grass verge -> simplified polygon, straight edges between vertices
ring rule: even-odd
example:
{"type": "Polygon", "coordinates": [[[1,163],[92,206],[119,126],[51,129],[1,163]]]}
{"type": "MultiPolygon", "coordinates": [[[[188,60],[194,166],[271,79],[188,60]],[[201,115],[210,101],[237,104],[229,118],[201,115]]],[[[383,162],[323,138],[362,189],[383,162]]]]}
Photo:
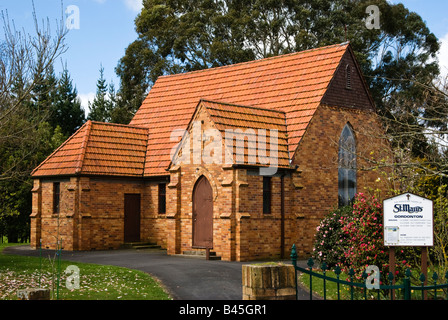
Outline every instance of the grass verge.
{"type": "MultiPolygon", "coordinates": [[[[326,281],[325,289],[326,293],[326,299],[331,300],[338,300],[337,287],[337,283],[330,281],[326,281]]],[[[322,278],[313,277],[312,284],[313,293],[318,296],[322,298],[324,297],[324,282],[322,278]]],[[[298,280],[300,285],[309,290],[310,280],[310,276],[304,273],[300,273],[298,280]]],[[[343,300],[349,299],[350,295],[350,291],[349,291],[348,287],[340,285],[340,299],[343,300]]],[[[331,271],[327,271],[326,275],[330,277],[336,278],[336,274],[331,271]]],[[[347,275],[345,274],[341,274],[339,279],[346,279],[347,275]]]]}
{"type": "Polygon", "coordinates": [[[158,282],[149,275],[143,272],[119,267],[61,261],[58,269],[56,257],[42,257],[42,258],[8,255],[2,253],[3,249],[12,244],[0,244],[0,300],[17,300],[17,291],[29,288],[42,288],[51,289],[52,299],[67,300],[170,300],[169,295],[158,282]],[[71,274],[66,275],[64,272],[69,265],[73,265],[79,268],[79,289],[68,290],[66,286],[67,278],[71,284],[75,284],[70,278],[71,274]],[[60,269],[59,286],[57,286],[58,280],[58,271],[60,269]]]}
{"type": "MultiPolygon", "coordinates": [[[[373,289],[367,291],[367,300],[390,300],[390,290],[377,290],[373,289]]],[[[326,290],[326,299],[331,300],[338,300],[338,294],[337,285],[335,282],[327,280],[325,286],[326,290]]],[[[322,298],[324,297],[324,280],[313,276],[312,285],[312,289],[314,294],[322,298]]],[[[347,285],[340,284],[339,289],[339,300],[351,300],[351,288],[347,285]]],[[[298,278],[299,284],[307,290],[309,290],[310,284],[310,275],[303,273],[301,273],[298,278]]],[[[363,300],[366,298],[364,295],[364,289],[355,288],[353,291],[353,300],[363,300]]],[[[416,271],[414,271],[411,277],[412,286],[419,286],[422,284],[418,280],[420,273],[416,271]]],[[[411,290],[411,300],[422,300],[422,294],[421,290],[411,290]]],[[[439,289],[437,293],[438,299],[444,299],[448,296],[446,290],[439,289]]],[[[395,299],[404,299],[403,292],[402,290],[395,290],[395,299]]],[[[349,281],[349,276],[344,273],[340,273],[340,279],[343,280],[349,281]]],[[[326,276],[336,279],[336,274],[332,271],[327,271],[326,276]]],[[[434,299],[434,294],[433,290],[428,290],[427,295],[429,299],[434,299]]],[[[438,282],[440,284],[446,283],[445,278],[438,282]]],[[[430,269],[427,273],[430,277],[433,273],[430,269]]],[[[313,271],[323,275],[321,271],[315,270],[313,271]]],[[[428,280],[428,285],[432,285],[432,280],[428,280]]],[[[397,284],[401,283],[402,279],[399,279],[397,284]]]]}

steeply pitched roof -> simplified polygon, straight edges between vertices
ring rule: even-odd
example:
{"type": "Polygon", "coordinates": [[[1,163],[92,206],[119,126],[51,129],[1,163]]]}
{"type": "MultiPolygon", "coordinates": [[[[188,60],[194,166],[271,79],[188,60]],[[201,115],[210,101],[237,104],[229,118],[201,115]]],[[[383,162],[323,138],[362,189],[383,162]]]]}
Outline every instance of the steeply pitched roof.
{"type": "MultiPolygon", "coordinates": [[[[168,175],[167,170],[171,162],[170,154],[177,142],[170,139],[175,129],[186,130],[198,105],[202,101],[220,132],[228,128],[276,129],[279,133],[278,147],[279,153],[279,166],[286,167],[293,156],[314,114],[321,103],[341,63],[343,56],[348,52],[349,44],[345,43],[312,50],[211,69],[160,77],[150,91],[147,97],[129,125],[117,125],[89,121],[31,173],[35,177],[78,174],[141,177],[168,175]]],[[[238,155],[232,147],[235,162],[239,162],[238,155]]]]}
{"type": "Polygon", "coordinates": [[[83,174],[88,175],[127,176],[134,176],[139,177],[143,176],[148,137],[148,129],[131,126],[111,124],[88,121],[85,125],[81,128],[33,171],[32,176],[37,177],[47,176],[83,174]]]}
{"type": "Polygon", "coordinates": [[[129,125],[147,127],[149,131],[149,137],[147,155],[145,167],[145,176],[165,175],[170,162],[170,151],[176,142],[170,141],[171,132],[175,129],[186,129],[200,99],[281,111],[285,113],[288,136],[288,151],[292,155],[297,147],[314,113],[317,109],[341,60],[349,45],[345,43],[296,53],[222,67],[187,73],[160,77],[152,88],[147,97],[129,125]]]}

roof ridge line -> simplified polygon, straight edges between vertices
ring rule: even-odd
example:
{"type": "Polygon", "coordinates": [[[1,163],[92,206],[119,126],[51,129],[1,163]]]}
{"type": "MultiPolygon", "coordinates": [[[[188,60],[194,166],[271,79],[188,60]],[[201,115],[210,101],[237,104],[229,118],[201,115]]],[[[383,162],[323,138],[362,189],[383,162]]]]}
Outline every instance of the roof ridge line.
{"type": "Polygon", "coordinates": [[[148,128],[142,126],[138,126],[127,124],[123,124],[115,123],[103,122],[99,121],[87,120],[89,121],[93,124],[95,124],[109,126],[125,127],[129,128],[140,129],[147,130],[148,128]]]}
{"type": "Polygon", "coordinates": [[[86,123],[86,130],[84,139],[81,145],[81,152],[78,159],[75,171],[75,174],[78,174],[82,172],[83,163],[85,156],[86,151],[92,126],[92,121],[90,120],[89,119],[86,123]]]}
{"type": "Polygon", "coordinates": [[[145,155],[143,161],[143,165],[142,172],[141,176],[144,178],[146,174],[146,166],[149,161],[149,157],[148,152],[150,136],[150,128],[147,128],[146,135],[145,151],[145,155]]]}
{"type": "Polygon", "coordinates": [[[286,145],[287,145],[286,149],[288,156],[289,165],[291,165],[292,161],[291,153],[289,149],[289,145],[290,135],[289,136],[290,131],[288,130],[287,117],[285,113],[284,124],[284,125],[286,129],[286,138],[285,136],[286,141],[286,145]]]}
{"type": "Polygon", "coordinates": [[[342,43],[330,45],[325,46],[317,48],[311,48],[306,50],[289,53],[275,56],[267,57],[249,61],[219,66],[205,69],[189,71],[180,73],[165,75],[160,76],[159,78],[163,78],[179,76],[190,74],[206,72],[206,71],[213,70],[241,65],[258,63],[263,61],[279,59],[280,58],[308,53],[314,51],[318,51],[328,49],[335,47],[340,47],[350,45],[350,41],[347,41],[342,43]]]}
{"type": "MultiPolygon", "coordinates": [[[[280,114],[286,115],[286,112],[284,111],[274,109],[270,109],[259,107],[242,105],[224,102],[210,100],[201,98],[200,101],[201,102],[207,102],[225,105],[243,108],[247,108],[251,109],[260,110],[277,113],[282,113],[280,114]]],[[[230,112],[232,111],[227,110],[230,112]]]]}

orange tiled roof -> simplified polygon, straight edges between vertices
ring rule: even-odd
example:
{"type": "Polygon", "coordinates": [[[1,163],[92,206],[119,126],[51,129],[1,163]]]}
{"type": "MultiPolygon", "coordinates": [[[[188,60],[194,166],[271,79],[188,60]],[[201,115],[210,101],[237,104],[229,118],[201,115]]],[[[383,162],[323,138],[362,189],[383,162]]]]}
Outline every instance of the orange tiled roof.
{"type": "Polygon", "coordinates": [[[89,121],[33,171],[32,176],[43,176],[66,175],[84,174],[91,175],[126,176],[142,176],[144,171],[145,156],[146,152],[148,137],[148,129],[130,126],[102,123],[89,121]]]}
{"type": "Polygon", "coordinates": [[[235,105],[204,100],[200,102],[206,109],[217,128],[221,133],[223,141],[232,156],[233,163],[249,164],[267,166],[271,165],[270,160],[270,150],[277,150],[278,156],[273,154],[278,162],[278,167],[289,167],[289,161],[288,144],[285,113],[281,111],[250,107],[235,105]],[[256,144],[260,141],[260,129],[265,130],[265,139],[266,145],[265,150],[256,144]],[[278,134],[278,143],[271,145],[271,130],[276,130],[278,134]],[[244,150],[237,150],[238,142],[235,140],[245,141],[244,150]],[[249,158],[249,156],[255,156],[255,162],[249,158]],[[248,144],[249,140],[255,142],[254,144],[248,144]],[[229,139],[225,138],[227,133],[229,139]]]}
{"type": "Polygon", "coordinates": [[[182,74],[160,77],[156,82],[129,126],[93,122],[89,121],[32,172],[33,176],[71,175],[78,174],[124,176],[147,176],[168,175],[167,169],[171,163],[170,154],[177,141],[171,141],[171,133],[176,129],[187,129],[198,103],[202,100],[219,129],[232,128],[249,126],[253,129],[268,129],[277,128],[279,132],[279,166],[287,166],[322,99],[349,44],[345,43],[296,53],[222,67],[182,74]]]}
{"type": "Polygon", "coordinates": [[[166,169],[170,164],[170,151],[177,142],[170,141],[171,132],[175,129],[186,129],[200,99],[281,111],[285,112],[288,137],[288,151],[291,156],[297,147],[314,113],[317,109],[340,62],[349,45],[345,43],[296,53],[222,67],[174,75],[160,77],[156,82],[130,124],[134,126],[140,126],[149,128],[149,137],[144,176],[167,175],[166,169]]]}

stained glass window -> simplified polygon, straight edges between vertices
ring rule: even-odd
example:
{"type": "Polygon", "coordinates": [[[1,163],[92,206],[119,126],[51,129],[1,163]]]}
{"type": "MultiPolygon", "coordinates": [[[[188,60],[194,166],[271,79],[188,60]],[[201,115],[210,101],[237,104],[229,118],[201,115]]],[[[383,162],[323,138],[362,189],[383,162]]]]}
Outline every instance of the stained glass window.
{"type": "Polygon", "coordinates": [[[348,123],[344,128],[341,135],[339,143],[338,168],[338,178],[339,206],[345,206],[351,204],[356,194],[357,177],[356,150],[356,140],[351,126],[348,123]]]}

